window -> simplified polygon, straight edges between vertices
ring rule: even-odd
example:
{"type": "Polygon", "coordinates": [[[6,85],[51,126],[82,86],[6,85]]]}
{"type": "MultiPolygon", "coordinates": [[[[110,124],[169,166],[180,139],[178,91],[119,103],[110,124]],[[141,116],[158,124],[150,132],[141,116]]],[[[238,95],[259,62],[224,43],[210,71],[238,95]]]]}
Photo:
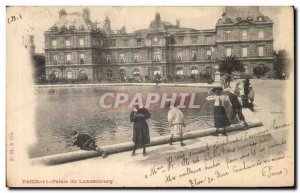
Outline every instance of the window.
{"type": "Polygon", "coordinates": [[[58,71],[54,71],[53,73],[57,79],[58,77],[59,79],[59,72],[58,71]]]}
{"type": "Polygon", "coordinates": [[[247,40],[247,30],[242,30],[242,40],[247,40]]]}
{"type": "Polygon", "coordinates": [[[258,37],[259,39],[263,39],[264,37],[264,32],[261,28],[258,32],[258,37]]]}
{"type": "Polygon", "coordinates": [[[231,48],[226,48],[226,56],[231,56],[232,55],[231,48]]]}
{"type": "Polygon", "coordinates": [[[119,73],[120,71],[120,76],[124,78],[125,76],[126,78],[126,70],[124,69],[120,69],[119,73]]]}
{"type": "Polygon", "coordinates": [[[160,52],[154,52],[153,60],[156,61],[160,61],[160,52]]]}
{"type": "Polygon", "coordinates": [[[125,54],[120,54],[120,63],[124,64],[123,63],[125,62],[124,55],[125,54]]]}
{"type": "Polygon", "coordinates": [[[56,40],[52,40],[52,45],[53,47],[57,47],[57,40],[55,39],[56,40]]]}
{"type": "Polygon", "coordinates": [[[158,44],[158,39],[159,38],[155,37],[153,39],[153,44],[156,45],[158,44]]]}
{"type": "Polygon", "coordinates": [[[140,70],[137,68],[135,68],[133,72],[134,77],[136,77],[140,76],[140,70]]]}
{"type": "Polygon", "coordinates": [[[73,78],[72,71],[67,71],[67,79],[72,79],[73,78]]]}
{"type": "Polygon", "coordinates": [[[210,60],[211,59],[212,51],[211,50],[207,50],[206,52],[207,58],[208,59],[210,60]]]}
{"type": "Polygon", "coordinates": [[[54,55],[53,56],[53,63],[56,64],[57,64],[57,60],[58,58],[56,54],[54,55]]]}
{"type": "Polygon", "coordinates": [[[124,47],[128,47],[128,40],[126,39],[124,39],[123,42],[124,47]]]}
{"type": "Polygon", "coordinates": [[[206,43],[212,43],[212,36],[206,36],[206,43]]]}
{"type": "Polygon", "coordinates": [[[70,45],[70,39],[66,39],[65,42],[65,44],[68,48],[70,45]]]}
{"type": "Polygon", "coordinates": [[[197,59],[196,51],[192,51],[192,60],[194,61],[198,60],[197,59]]]}
{"type": "Polygon", "coordinates": [[[99,46],[99,42],[95,39],[93,41],[93,45],[95,46],[99,46]]]}
{"type": "Polygon", "coordinates": [[[261,17],[258,17],[258,21],[263,21],[263,17],[259,16],[261,17]]]}
{"type": "Polygon", "coordinates": [[[102,40],[98,40],[100,41],[98,42],[100,47],[103,47],[103,41],[102,40]]]}
{"type": "Polygon", "coordinates": [[[147,46],[151,46],[151,39],[146,39],[146,44],[147,46]]]}
{"type": "Polygon", "coordinates": [[[111,62],[111,58],[108,54],[106,57],[106,61],[109,65],[111,62]]]}
{"type": "Polygon", "coordinates": [[[226,32],[225,30],[225,40],[230,40],[231,38],[231,31],[227,30],[226,32]]]}
{"type": "Polygon", "coordinates": [[[190,39],[192,40],[192,44],[197,44],[198,38],[197,36],[194,36],[190,39]]]}
{"type": "Polygon", "coordinates": [[[185,74],[183,72],[183,68],[182,67],[178,67],[176,70],[176,74],[181,76],[181,75],[185,74]]]}
{"type": "Polygon", "coordinates": [[[249,72],[249,67],[248,66],[244,66],[245,72],[247,75],[249,72]]]}
{"type": "Polygon", "coordinates": [[[183,44],[184,42],[184,36],[179,36],[178,39],[178,44],[183,44]]]}
{"type": "Polygon", "coordinates": [[[108,78],[112,78],[113,77],[113,73],[111,68],[108,68],[106,72],[106,74],[108,78]]]}
{"type": "Polygon", "coordinates": [[[242,57],[247,57],[248,55],[248,48],[244,47],[243,49],[242,47],[242,57]]]}
{"type": "Polygon", "coordinates": [[[110,41],[109,39],[109,46],[112,47],[116,47],[116,40],[115,39],[111,39],[110,41]]]}
{"type": "Polygon", "coordinates": [[[142,39],[138,39],[136,40],[137,42],[137,46],[142,46],[142,39]]]}
{"type": "Polygon", "coordinates": [[[80,46],[84,46],[84,38],[82,37],[80,38],[79,39],[79,44],[80,46]]]}
{"type": "Polygon", "coordinates": [[[67,53],[69,54],[66,54],[66,60],[68,63],[71,62],[71,54],[67,53]]]}
{"type": "Polygon", "coordinates": [[[134,62],[138,62],[138,54],[134,54],[134,62]]]}
{"type": "Polygon", "coordinates": [[[80,54],[80,62],[81,64],[85,63],[85,57],[84,59],[85,55],[84,54],[80,54]]]}
{"type": "Polygon", "coordinates": [[[208,66],[207,68],[206,66],[206,73],[212,75],[212,74],[214,71],[213,67],[212,66],[208,66]]]}
{"type": "MultiPolygon", "coordinates": [[[[88,77],[85,71],[84,70],[80,70],[79,73],[78,73],[77,78],[83,79],[82,80],[88,80],[88,77]]],[[[78,71],[78,70],[77,70],[78,71]]],[[[75,74],[76,74],[76,73],[75,74]]],[[[76,75],[75,75],[76,76],[76,75]]]]}
{"type": "Polygon", "coordinates": [[[191,68],[191,74],[194,75],[198,74],[198,68],[194,66],[194,67],[191,68]]]}
{"type": "Polygon", "coordinates": [[[179,52],[177,54],[177,59],[178,61],[182,61],[182,54],[183,53],[179,52]]]}
{"type": "Polygon", "coordinates": [[[264,56],[264,47],[258,47],[258,56],[264,56]]]}
{"type": "Polygon", "coordinates": [[[160,72],[159,68],[155,68],[153,73],[155,74],[153,75],[161,75],[161,70],[160,72]]]}

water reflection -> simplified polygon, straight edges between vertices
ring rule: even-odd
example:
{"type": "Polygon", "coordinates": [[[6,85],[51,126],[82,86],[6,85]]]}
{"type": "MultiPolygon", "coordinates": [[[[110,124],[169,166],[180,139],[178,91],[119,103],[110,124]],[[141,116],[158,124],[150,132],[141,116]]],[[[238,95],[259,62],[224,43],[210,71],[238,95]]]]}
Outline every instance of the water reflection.
{"type": "MultiPolygon", "coordinates": [[[[180,87],[140,87],[136,86],[124,87],[83,88],[74,88],[38,89],[35,91],[37,96],[36,121],[36,133],[38,141],[30,150],[30,156],[35,157],[77,150],[77,148],[71,146],[72,140],[70,133],[72,130],[76,130],[80,133],[87,133],[96,138],[99,146],[118,143],[122,142],[131,141],[132,135],[132,124],[129,119],[131,109],[124,108],[104,110],[100,109],[99,104],[99,100],[103,93],[109,92],[113,93],[120,92],[124,92],[133,94],[137,92],[145,93],[154,92],[160,92],[175,93],[173,92],[197,93],[197,96],[202,102],[207,95],[207,89],[180,87]]],[[[148,121],[151,137],[164,135],[168,135],[170,131],[169,125],[167,119],[167,109],[161,109],[154,107],[149,110],[152,116],[148,121]]],[[[203,113],[201,109],[183,109],[187,124],[188,129],[201,129],[210,127],[201,118],[203,113]]]]}

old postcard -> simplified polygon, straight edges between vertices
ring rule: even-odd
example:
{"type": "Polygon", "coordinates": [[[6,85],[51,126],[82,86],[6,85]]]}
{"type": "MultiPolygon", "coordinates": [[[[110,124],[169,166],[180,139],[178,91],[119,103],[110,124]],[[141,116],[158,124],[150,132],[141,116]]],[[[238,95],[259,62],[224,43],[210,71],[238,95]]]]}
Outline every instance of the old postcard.
{"type": "Polygon", "coordinates": [[[7,124],[6,133],[7,187],[188,187],[192,188],[207,187],[293,187],[295,183],[295,163],[294,146],[295,142],[294,105],[294,7],[238,7],[234,6],[218,7],[102,7],[98,6],[82,7],[32,7],[8,6],[6,10],[7,54],[7,124]]]}

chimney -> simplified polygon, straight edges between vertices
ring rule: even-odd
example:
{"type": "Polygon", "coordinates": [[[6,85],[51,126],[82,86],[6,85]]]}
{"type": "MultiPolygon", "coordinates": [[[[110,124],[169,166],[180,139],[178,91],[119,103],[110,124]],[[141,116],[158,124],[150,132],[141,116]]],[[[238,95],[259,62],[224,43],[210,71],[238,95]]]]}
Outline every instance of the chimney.
{"type": "Polygon", "coordinates": [[[180,27],[180,20],[178,18],[176,21],[176,25],[179,29],[180,27]]]}
{"type": "Polygon", "coordinates": [[[29,42],[28,43],[30,54],[33,55],[35,54],[35,50],[34,37],[35,36],[31,35],[29,37],[29,42]]]}

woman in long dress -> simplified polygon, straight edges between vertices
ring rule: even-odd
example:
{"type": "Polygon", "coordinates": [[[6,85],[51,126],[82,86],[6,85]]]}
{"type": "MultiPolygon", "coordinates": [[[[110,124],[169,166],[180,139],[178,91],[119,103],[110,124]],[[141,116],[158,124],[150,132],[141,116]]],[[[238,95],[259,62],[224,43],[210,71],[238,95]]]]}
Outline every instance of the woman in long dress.
{"type": "Polygon", "coordinates": [[[214,91],[215,95],[206,97],[206,100],[213,100],[214,102],[214,121],[216,129],[216,135],[220,134],[219,133],[220,128],[223,128],[223,135],[227,135],[226,131],[226,127],[230,125],[230,120],[229,122],[228,116],[225,109],[225,105],[226,103],[231,105],[229,98],[226,95],[222,94],[223,88],[221,87],[215,87],[217,88],[213,88],[212,91],[213,93],[214,91]]]}
{"type": "Polygon", "coordinates": [[[141,146],[143,147],[143,154],[145,157],[146,153],[146,144],[149,144],[150,142],[149,128],[147,122],[145,121],[151,117],[151,115],[147,109],[145,108],[139,108],[138,106],[134,106],[134,108],[130,115],[130,121],[133,122],[133,136],[132,141],[133,139],[134,145],[132,155],[133,156],[134,156],[137,148],[141,146]]]}

